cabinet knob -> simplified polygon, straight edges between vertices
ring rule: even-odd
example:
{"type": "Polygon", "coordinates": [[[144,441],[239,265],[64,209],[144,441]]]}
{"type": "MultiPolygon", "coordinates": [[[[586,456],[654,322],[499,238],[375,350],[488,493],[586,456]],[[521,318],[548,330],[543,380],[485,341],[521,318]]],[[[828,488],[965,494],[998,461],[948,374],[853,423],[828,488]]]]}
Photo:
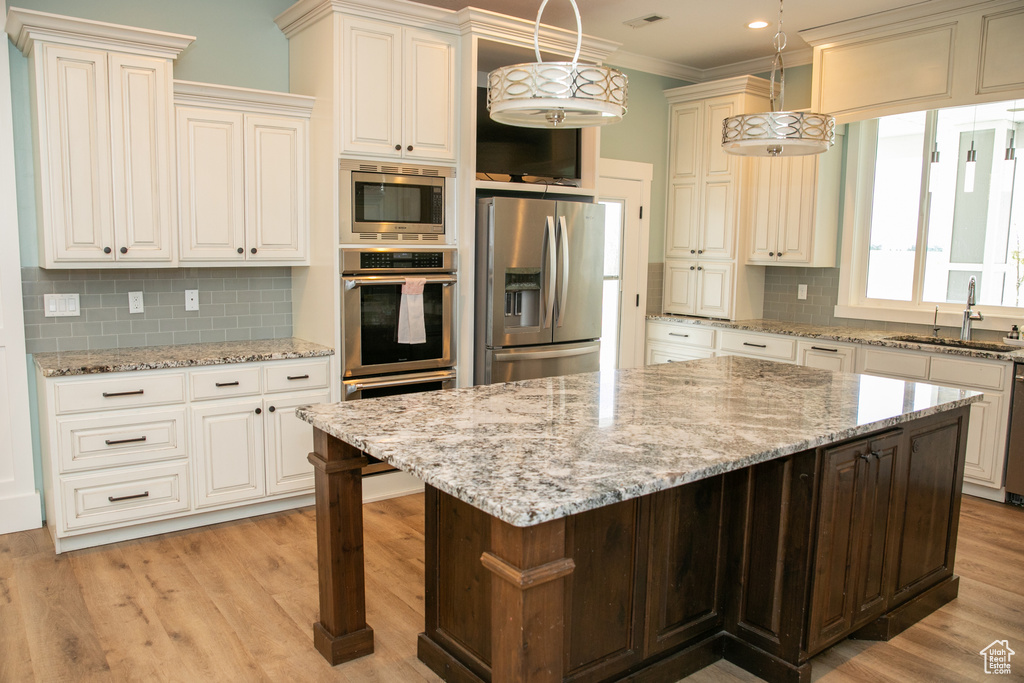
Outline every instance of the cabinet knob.
{"type": "Polygon", "coordinates": [[[121,247],[119,251],[120,251],[121,254],[126,254],[128,250],[128,248],[126,247],[121,247]]]}
{"type": "Polygon", "coordinates": [[[860,456],[859,456],[862,460],[869,461],[871,456],[871,454],[860,454],[860,456]]]}
{"type": "Polygon", "coordinates": [[[262,413],[262,409],[260,408],[256,408],[255,410],[255,414],[259,415],[262,413]]]}
{"type": "Polygon", "coordinates": [[[413,152],[413,147],[412,145],[408,145],[406,149],[411,152],[412,150],[413,152]]]}
{"type": "Polygon", "coordinates": [[[276,411],[276,407],[275,406],[271,406],[268,408],[269,412],[273,413],[276,411]]]}
{"type": "Polygon", "coordinates": [[[252,254],[256,254],[257,252],[257,248],[253,247],[250,251],[252,254]]]}
{"type": "Polygon", "coordinates": [[[104,247],[103,249],[103,253],[108,254],[110,254],[112,250],[111,249],[110,247],[104,247]]]}
{"type": "Polygon", "coordinates": [[[697,269],[698,271],[702,271],[703,269],[702,267],[698,266],[697,269]]]}
{"type": "Polygon", "coordinates": [[[690,252],[691,254],[695,254],[696,252],[695,250],[691,249],[690,252]]]}
{"type": "Polygon", "coordinates": [[[402,148],[400,144],[398,144],[394,146],[396,151],[401,151],[401,147],[402,148]]]}
{"type": "Polygon", "coordinates": [[[691,264],[690,268],[691,272],[693,270],[695,270],[695,266],[692,266],[691,264]]]}
{"type": "Polygon", "coordinates": [[[244,253],[244,249],[242,247],[238,247],[237,249],[237,253],[239,254],[243,254],[244,253]]]}
{"type": "Polygon", "coordinates": [[[776,256],[775,255],[775,253],[773,252],[769,252],[769,256],[772,257],[776,256]]]}
{"type": "Polygon", "coordinates": [[[703,253],[703,250],[697,250],[699,251],[696,253],[701,254],[703,253]]]}

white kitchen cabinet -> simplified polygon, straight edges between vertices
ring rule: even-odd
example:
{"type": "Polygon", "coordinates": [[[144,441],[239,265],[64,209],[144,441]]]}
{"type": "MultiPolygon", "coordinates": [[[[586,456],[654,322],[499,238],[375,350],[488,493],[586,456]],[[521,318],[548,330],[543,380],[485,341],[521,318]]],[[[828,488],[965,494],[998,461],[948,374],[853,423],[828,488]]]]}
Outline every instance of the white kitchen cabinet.
{"type": "Polygon", "coordinates": [[[12,8],[6,30],[31,63],[33,128],[36,141],[40,267],[50,268],[175,266],[175,191],[171,62],[194,38],[12,8]]]}
{"type": "Polygon", "coordinates": [[[716,330],[678,324],[671,322],[648,321],[646,328],[646,365],[673,362],[679,362],[714,357],[716,330]]]}
{"type": "Polygon", "coordinates": [[[796,347],[797,358],[796,362],[801,365],[838,372],[854,372],[856,357],[856,347],[822,340],[798,340],[796,347]]]}
{"type": "Polygon", "coordinates": [[[717,262],[667,261],[665,269],[665,289],[664,310],[668,313],[723,318],[731,318],[733,298],[732,293],[734,267],[733,263],[717,262]]]}
{"type": "Polygon", "coordinates": [[[330,401],[331,360],[323,357],[301,359],[65,377],[45,377],[37,370],[43,475],[48,524],[58,552],[309,504],[313,487],[313,469],[306,457],[312,449],[313,429],[294,415],[297,406],[330,401]]]}
{"type": "Polygon", "coordinates": [[[750,159],[750,180],[743,221],[748,237],[747,263],[754,265],[785,265],[811,267],[834,267],[839,211],[839,194],[842,153],[841,135],[837,143],[825,154],[791,157],[750,159]]]}
{"type": "Polygon", "coordinates": [[[341,153],[430,161],[455,162],[456,83],[456,41],[455,36],[362,18],[345,17],[342,63],[341,153]]]}
{"type": "Polygon", "coordinates": [[[232,265],[267,262],[284,265],[308,264],[309,221],[308,216],[308,124],[313,98],[178,81],[174,82],[178,139],[179,231],[181,263],[191,265],[232,265]]]}

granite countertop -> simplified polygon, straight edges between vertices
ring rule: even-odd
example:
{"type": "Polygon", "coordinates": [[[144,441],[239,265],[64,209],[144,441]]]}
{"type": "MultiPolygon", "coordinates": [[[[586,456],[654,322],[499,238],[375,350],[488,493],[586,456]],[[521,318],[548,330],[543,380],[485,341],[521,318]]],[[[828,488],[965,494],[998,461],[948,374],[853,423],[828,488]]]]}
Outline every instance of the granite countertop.
{"type": "Polygon", "coordinates": [[[842,373],[740,357],[726,357],[602,373],[591,373],[299,408],[297,415],[322,430],[514,526],[529,526],[629,499],[958,407],[980,399],[981,393],[893,379],[842,373]]]}
{"type": "Polygon", "coordinates": [[[38,353],[32,358],[45,377],[51,377],[212,365],[326,356],[333,355],[333,349],[297,338],[205,343],[96,350],[38,353]]]}
{"type": "Polygon", "coordinates": [[[891,331],[839,326],[824,326],[784,321],[760,319],[728,321],[665,314],[647,316],[647,320],[680,324],[722,328],[830,340],[834,341],[890,347],[910,350],[988,359],[1024,362],[1024,348],[1008,352],[964,347],[916,343],[891,339],[904,333],[891,331]]]}

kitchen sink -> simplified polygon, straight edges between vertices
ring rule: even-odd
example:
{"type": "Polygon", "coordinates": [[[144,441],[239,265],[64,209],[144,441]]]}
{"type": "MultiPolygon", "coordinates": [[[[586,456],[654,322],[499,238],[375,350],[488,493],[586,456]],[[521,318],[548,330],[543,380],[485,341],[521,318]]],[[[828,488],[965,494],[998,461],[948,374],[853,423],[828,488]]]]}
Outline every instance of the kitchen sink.
{"type": "Polygon", "coordinates": [[[888,340],[934,345],[955,347],[997,352],[1009,352],[1021,350],[1024,348],[1000,343],[978,341],[922,335],[907,334],[887,337],[888,340]]]}

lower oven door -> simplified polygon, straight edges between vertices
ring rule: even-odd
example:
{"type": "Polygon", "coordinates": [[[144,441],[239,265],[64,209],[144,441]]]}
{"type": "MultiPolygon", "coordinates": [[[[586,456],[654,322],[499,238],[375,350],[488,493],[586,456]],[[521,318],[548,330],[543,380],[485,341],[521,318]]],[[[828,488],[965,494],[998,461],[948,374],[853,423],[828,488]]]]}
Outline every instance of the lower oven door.
{"type": "Polygon", "coordinates": [[[393,373],[449,367],[455,365],[455,274],[423,275],[426,280],[423,296],[425,344],[403,344],[398,342],[398,326],[404,276],[342,276],[342,335],[344,370],[345,378],[373,374],[393,373]]]}
{"type": "Polygon", "coordinates": [[[453,388],[456,386],[456,373],[453,368],[440,371],[402,374],[380,377],[358,378],[347,379],[343,381],[342,400],[346,401],[453,388]]]}

